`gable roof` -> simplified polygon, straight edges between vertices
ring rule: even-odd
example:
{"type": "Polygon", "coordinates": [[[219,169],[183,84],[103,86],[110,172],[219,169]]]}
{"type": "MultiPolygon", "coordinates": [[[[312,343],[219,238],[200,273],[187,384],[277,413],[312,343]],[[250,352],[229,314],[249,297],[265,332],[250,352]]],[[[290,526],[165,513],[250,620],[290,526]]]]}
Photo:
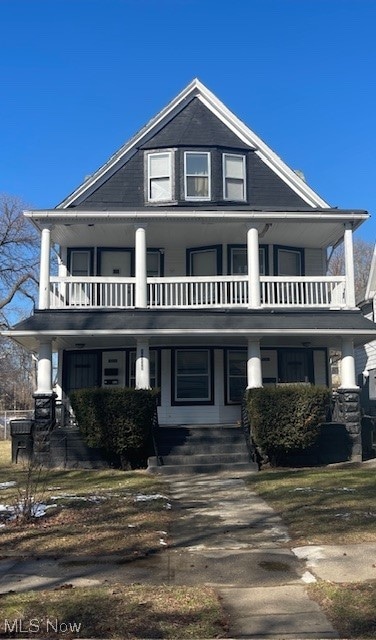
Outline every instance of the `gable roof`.
{"type": "Polygon", "coordinates": [[[324,208],[331,207],[319,196],[291,169],[283,162],[279,156],[225,106],[221,101],[198,80],[195,79],[182,91],[163,109],[153,118],[134,136],[110,157],[108,161],[93,174],[70,195],[59,204],[57,208],[66,208],[78,205],[125,164],[137,151],[142,146],[146,147],[149,140],[158,136],[167,123],[180,114],[195,97],[219,119],[232,134],[238,140],[248,148],[253,149],[263,163],[273,170],[289,187],[311,207],[324,208]]]}

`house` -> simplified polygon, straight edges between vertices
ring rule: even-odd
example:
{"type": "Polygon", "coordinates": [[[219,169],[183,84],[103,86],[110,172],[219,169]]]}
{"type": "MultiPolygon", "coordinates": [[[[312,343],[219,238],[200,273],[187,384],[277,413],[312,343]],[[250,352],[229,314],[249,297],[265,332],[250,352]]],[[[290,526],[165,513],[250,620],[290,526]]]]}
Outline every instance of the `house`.
{"type": "Polygon", "coordinates": [[[329,385],[329,349],[338,349],[342,352],[341,384],[344,406],[350,402],[355,455],[359,455],[359,431],[356,411],[358,392],[355,370],[354,347],[376,338],[376,328],[354,304],[353,232],[370,217],[366,211],[333,208],[196,78],[111,158],[54,209],[24,212],[41,234],[39,304],[33,315],[6,333],[38,356],[38,386],[35,400],[52,396],[53,353],[58,357],[56,393],[69,410],[69,393],[76,388],[96,386],[158,387],[160,391],[158,414],[160,425],[227,425],[239,422],[244,389],[297,382],[329,385]],[[346,269],[345,276],[327,277],[327,250],[344,242],[346,269]],[[58,251],[58,275],[51,275],[51,246],[58,251]]]}
{"type": "MultiPolygon", "coordinates": [[[[358,383],[362,390],[361,398],[364,411],[371,414],[376,415],[376,341],[375,339],[367,343],[363,344],[356,348],[355,353],[355,363],[358,383]]],[[[364,300],[359,305],[362,312],[366,318],[373,322],[376,322],[376,245],[373,254],[364,300]]]]}

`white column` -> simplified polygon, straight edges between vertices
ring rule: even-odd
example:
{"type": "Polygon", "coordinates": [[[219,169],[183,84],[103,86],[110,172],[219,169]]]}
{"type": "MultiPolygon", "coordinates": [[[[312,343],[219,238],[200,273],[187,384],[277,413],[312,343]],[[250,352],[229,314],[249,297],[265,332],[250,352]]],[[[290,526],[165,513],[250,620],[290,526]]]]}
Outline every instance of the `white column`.
{"type": "Polygon", "coordinates": [[[40,265],[39,288],[39,309],[49,309],[49,297],[50,275],[50,229],[46,227],[42,229],[41,240],[40,265]]]}
{"type": "Polygon", "coordinates": [[[248,229],[247,236],[247,253],[248,275],[249,308],[257,308],[261,306],[260,289],[259,257],[259,241],[257,228],[253,227],[248,229]]]}
{"type": "Polygon", "coordinates": [[[135,234],[135,275],[136,279],[135,292],[135,301],[136,307],[143,308],[147,308],[147,260],[146,237],[146,230],[145,226],[137,226],[135,234]]]}
{"type": "Polygon", "coordinates": [[[136,389],[150,389],[150,373],[149,350],[149,341],[146,339],[137,340],[136,353],[136,360],[135,383],[136,389]]]}
{"type": "Polygon", "coordinates": [[[347,389],[358,389],[356,382],[355,360],[354,355],[354,344],[352,338],[342,338],[342,348],[341,371],[341,381],[340,388],[347,389]]]}
{"type": "Polygon", "coordinates": [[[353,244],[353,233],[352,228],[350,224],[345,224],[344,241],[344,252],[345,264],[346,286],[346,303],[347,307],[354,308],[356,304],[355,299],[355,278],[354,267],[353,244]]]}
{"type": "Polygon", "coordinates": [[[248,339],[248,348],[247,371],[247,389],[254,388],[259,388],[263,386],[262,381],[262,365],[261,361],[260,340],[256,339],[248,339]]]}
{"type": "Polygon", "coordinates": [[[48,340],[40,341],[39,346],[39,351],[37,367],[37,387],[36,394],[52,394],[52,341],[48,340]]]}

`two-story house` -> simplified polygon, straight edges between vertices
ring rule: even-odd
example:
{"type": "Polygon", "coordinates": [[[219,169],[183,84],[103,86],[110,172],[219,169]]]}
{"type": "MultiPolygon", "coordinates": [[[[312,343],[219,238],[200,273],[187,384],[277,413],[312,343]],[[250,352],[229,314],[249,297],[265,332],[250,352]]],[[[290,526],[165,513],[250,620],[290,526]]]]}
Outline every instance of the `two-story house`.
{"type": "Polygon", "coordinates": [[[56,391],[65,404],[72,390],[83,387],[104,386],[159,387],[159,424],[230,424],[239,420],[241,399],[245,388],[296,382],[329,385],[329,348],[342,351],[341,389],[356,390],[354,347],[376,337],[375,326],[355,307],[352,233],[369,217],[367,211],[334,209],[198,80],[194,80],[111,158],[54,209],[24,212],[41,233],[40,289],[38,310],[30,317],[6,333],[38,355],[38,394],[52,394],[53,353],[58,357],[56,391]],[[327,277],[327,250],[344,242],[347,272],[342,276],[327,277]],[[58,251],[58,275],[51,275],[50,258],[52,246],[58,251]]]}

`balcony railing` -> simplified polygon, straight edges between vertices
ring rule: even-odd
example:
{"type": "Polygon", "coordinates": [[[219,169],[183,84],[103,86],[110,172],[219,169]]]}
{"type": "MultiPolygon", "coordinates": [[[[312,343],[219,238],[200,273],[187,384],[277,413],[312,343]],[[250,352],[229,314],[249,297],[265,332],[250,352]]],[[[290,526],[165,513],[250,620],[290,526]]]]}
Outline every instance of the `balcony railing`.
{"type": "MultiPolygon", "coordinates": [[[[175,308],[252,308],[249,297],[249,285],[248,276],[225,276],[195,277],[155,277],[147,279],[147,307],[156,309],[175,308]]],[[[51,277],[50,282],[50,309],[105,308],[127,309],[136,307],[136,278],[106,277],[96,276],[92,277],[51,277]]],[[[260,286],[261,308],[279,307],[346,308],[346,280],[345,276],[298,277],[260,276],[260,286]]]]}

